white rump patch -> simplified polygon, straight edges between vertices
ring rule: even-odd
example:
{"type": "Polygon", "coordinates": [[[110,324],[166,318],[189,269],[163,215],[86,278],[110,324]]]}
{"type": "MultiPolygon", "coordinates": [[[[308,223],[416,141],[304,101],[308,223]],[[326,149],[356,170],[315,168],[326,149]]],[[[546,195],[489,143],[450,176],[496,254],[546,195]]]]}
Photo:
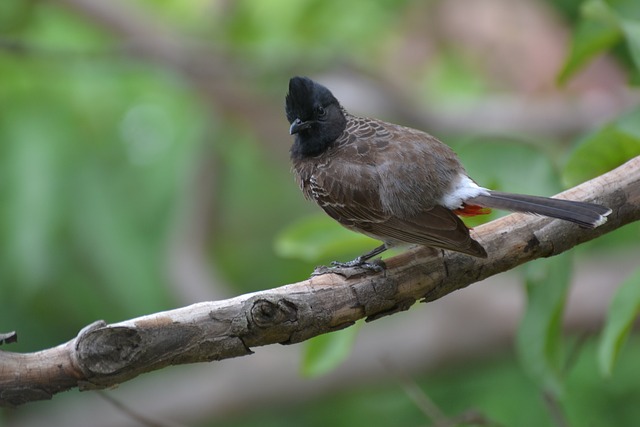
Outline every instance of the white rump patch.
{"type": "Polygon", "coordinates": [[[608,213],[604,215],[601,215],[599,220],[594,223],[594,228],[602,225],[607,222],[607,217],[611,212],[608,213]]]}
{"type": "Polygon", "coordinates": [[[447,208],[453,210],[461,208],[464,202],[469,199],[481,195],[489,195],[489,191],[485,188],[479,186],[465,174],[460,174],[458,180],[454,184],[452,189],[442,197],[441,204],[447,208]]]}

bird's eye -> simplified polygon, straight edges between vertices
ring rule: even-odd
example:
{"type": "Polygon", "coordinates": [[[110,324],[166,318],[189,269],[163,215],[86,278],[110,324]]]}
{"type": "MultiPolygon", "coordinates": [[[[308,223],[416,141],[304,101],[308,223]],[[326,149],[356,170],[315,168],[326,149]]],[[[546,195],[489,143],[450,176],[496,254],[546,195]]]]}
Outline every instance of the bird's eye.
{"type": "Polygon", "coordinates": [[[326,116],[326,109],[321,106],[320,105],[317,109],[317,113],[319,118],[322,118],[326,116]]]}

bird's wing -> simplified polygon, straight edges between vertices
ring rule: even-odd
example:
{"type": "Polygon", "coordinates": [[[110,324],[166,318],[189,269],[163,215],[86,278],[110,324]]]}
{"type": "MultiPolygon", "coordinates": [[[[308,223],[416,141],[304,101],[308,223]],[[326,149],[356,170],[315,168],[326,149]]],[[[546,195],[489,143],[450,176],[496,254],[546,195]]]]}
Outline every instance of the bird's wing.
{"type": "Polygon", "coordinates": [[[379,191],[379,177],[374,166],[361,162],[349,160],[350,152],[356,148],[348,147],[341,156],[315,169],[314,173],[309,176],[305,186],[307,196],[313,199],[330,216],[347,227],[351,227],[359,223],[377,223],[386,221],[391,217],[390,213],[384,211],[380,202],[379,191]]]}
{"type": "Polygon", "coordinates": [[[373,119],[355,117],[351,116],[342,145],[337,151],[351,150],[346,157],[342,152],[337,157],[350,164],[364,164],[374,166],[379,185],[378,194],[383,208],[397,217],[408,218],[418,214],[427,208],[441,204],[446,193],[452,190],[452,184],[460,179],[460,174],[465,172],[454,152],[447,146],[434,137],[421,131],[373,119]]]}
{"type": "Polygon", "coordinates": [[[367,162],[365,157],[357,155],[358,145],[352,145],[344,148],[345,151],[320,167],[309,177],[307,185],[307,194],[317,202],[327,214],[346,227],[366,234],[386,242],[401,242],[443,248],[483,257],[487,255],[482,247],[469,236],[469,231],[462,221],[451,211],[441,206],[425,206],[417,213],[409,215],[397,215],[385,207],[381,197],[381,178],[378,165],[367,162]]]}
{"type": "Polygon", "coordinates": [[[485,258],[487,254],[483,247],[469,235],[469,230],[458,216],[448,209],[441,206],[436,206],[407,219],[391,218],[384,222],[372,224],[370,226],[370,233],[406,243],[417,244],[451,250],[485,258]]]}

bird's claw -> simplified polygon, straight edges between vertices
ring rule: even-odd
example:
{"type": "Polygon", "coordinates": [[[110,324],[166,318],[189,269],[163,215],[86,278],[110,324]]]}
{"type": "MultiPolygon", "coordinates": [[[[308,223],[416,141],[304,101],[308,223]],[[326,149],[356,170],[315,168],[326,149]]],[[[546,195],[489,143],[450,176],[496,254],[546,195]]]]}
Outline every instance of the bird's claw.
{"type": "Polygon", "coordinates": [[[312,276],[316,276],[331,273],[338,274],[348,278],[349,277],[358,276],[369,272],[378,273],[384,271],[386,267],[384,263],[381,259],[374,260],[373,262],[366,262],[360,257],[348,262],[342,262],[332,261],[330,267],[326,266],[320,266],[316,268],[312,274],[312,276]]]}

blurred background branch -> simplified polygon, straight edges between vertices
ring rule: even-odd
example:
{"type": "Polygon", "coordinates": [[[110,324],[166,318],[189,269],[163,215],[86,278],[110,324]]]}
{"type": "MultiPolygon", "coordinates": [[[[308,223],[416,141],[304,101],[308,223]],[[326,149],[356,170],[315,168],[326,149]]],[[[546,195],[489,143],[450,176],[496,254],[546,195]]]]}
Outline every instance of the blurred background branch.
{"type": "Polygon", "coordinates": [[[134,57],[157,63],[182,75],[213,111],[223,115],[226,119],[235,121],[252,130],[262,143],[273,143],[282,139],[281,112],[265,99],[261,98],[252,78],[255,77],[249,64],[243,62],[220,49],[216,49],[195,39],[187,37],[167,26],[154,16],[153,11],[139,6],[134,3],[117,0],[106,2],[98,0],[50,0],[59,3],[82,15],[120,39],[123,47],[134,57]]]}

